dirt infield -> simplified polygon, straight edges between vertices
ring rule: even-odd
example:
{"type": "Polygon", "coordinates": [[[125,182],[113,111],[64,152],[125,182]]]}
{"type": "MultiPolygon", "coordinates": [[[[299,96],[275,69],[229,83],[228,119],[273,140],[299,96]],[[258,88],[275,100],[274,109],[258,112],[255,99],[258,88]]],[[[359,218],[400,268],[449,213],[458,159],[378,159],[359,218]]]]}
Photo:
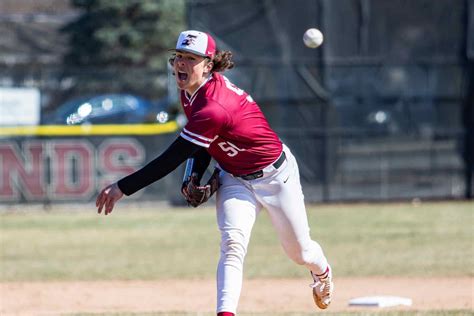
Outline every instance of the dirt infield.
{"type": "MultiPolygon", "coordinates": [[[[212,313],[215,305],[215,280],[163,280],[161,281],[108,281],[86,282],[30,282],[0,283],[0,315],[54,315],[83,312],[208,312],[212,313]]],[[[355,297],[375,295],[393,295],[411,298],[414,304],[410,307],[399,307],[395,309],[426,310],[441,310],[445,309],[456,310],[473,310],[473,278],[343,278],[335,280],[335,298],[328,312],[361,310],[361,307],[348,307],[348,300],[355,297]]],[[[257,280],[245,280],[240,305],[240,312],[311,312],[315,311],[308,280],[296,279],[261,279],[257,280]]]]}

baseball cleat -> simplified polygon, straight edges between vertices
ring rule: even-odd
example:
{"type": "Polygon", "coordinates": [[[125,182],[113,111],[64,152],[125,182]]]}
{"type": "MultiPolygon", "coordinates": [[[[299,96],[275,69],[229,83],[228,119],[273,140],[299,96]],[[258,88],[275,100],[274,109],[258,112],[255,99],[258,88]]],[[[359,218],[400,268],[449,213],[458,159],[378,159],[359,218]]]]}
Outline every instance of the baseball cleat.
{"type": "Polygon", "coordinates": [[[332,281],[332,272],[329,266],[324,274],[318,276],[311,272],[311,274],[313,277],[314,283],[309,286],[313,289],[313,298],[316,305],[321,309],[326,309],[330,305],[334,288],[334,285],[332,281]]]}

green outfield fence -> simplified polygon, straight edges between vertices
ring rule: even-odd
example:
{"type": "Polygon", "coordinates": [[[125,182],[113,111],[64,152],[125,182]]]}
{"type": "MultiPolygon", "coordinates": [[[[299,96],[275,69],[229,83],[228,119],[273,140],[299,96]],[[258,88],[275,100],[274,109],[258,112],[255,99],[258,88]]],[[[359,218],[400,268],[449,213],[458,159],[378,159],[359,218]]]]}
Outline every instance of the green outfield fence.
{"type": "Polygon", "coordinates": [[[188,22],[192,28],[204,29],[216,37],[218,46],[236,52],[238,68],[230,74],[232,80],[258,100],[282,138],[294,151],[298,159],[307,200],[315,201],[473,198],[474,134],[474,2],[462,0],[447,1],[357,0],[312,0],[260,2],[248,1],[188,1],[188,22]],[[318,27],[326,37],[319,49],[309,49],[303,45],[302,35],[308,27],[318,27]]]}

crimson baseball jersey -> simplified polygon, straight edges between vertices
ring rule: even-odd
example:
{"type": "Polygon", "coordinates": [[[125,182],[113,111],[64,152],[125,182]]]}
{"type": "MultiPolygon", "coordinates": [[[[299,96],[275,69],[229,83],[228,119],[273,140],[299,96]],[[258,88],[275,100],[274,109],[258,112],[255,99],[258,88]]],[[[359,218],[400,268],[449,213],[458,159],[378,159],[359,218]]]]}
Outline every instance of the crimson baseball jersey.
{"type": "Polygon", "coordinates": [[[181,133],[180,136],[193,143],[206,148],[209,153],[219,164],[224,170],[235,175],[245,175],[262,169],[276,161],[282,151],[282,143],[276,134],[270,127],[260,108],[247,93],[234,85],[224,76],[218,73],[213,73],[198,89],[191,97],[182,89],[181,94],[181,102],[188,121],[181,133]]]}

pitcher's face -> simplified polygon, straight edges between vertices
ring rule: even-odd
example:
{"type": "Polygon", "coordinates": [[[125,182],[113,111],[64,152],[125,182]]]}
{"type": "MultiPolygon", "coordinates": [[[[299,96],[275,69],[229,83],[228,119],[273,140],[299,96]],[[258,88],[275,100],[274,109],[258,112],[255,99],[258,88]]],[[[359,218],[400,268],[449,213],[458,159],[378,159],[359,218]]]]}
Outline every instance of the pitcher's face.
{"type": "Polygon", "coordinates": [[[184,90],[190,94],[193,94],[197,89],[206,79],[210,73],[212,66],[212,62],[209,62],[209,59],[192,53],[184,52],[177,51],[173,62],[173,66],[175,74],[175,78],[178,88],[184,90]]]}

